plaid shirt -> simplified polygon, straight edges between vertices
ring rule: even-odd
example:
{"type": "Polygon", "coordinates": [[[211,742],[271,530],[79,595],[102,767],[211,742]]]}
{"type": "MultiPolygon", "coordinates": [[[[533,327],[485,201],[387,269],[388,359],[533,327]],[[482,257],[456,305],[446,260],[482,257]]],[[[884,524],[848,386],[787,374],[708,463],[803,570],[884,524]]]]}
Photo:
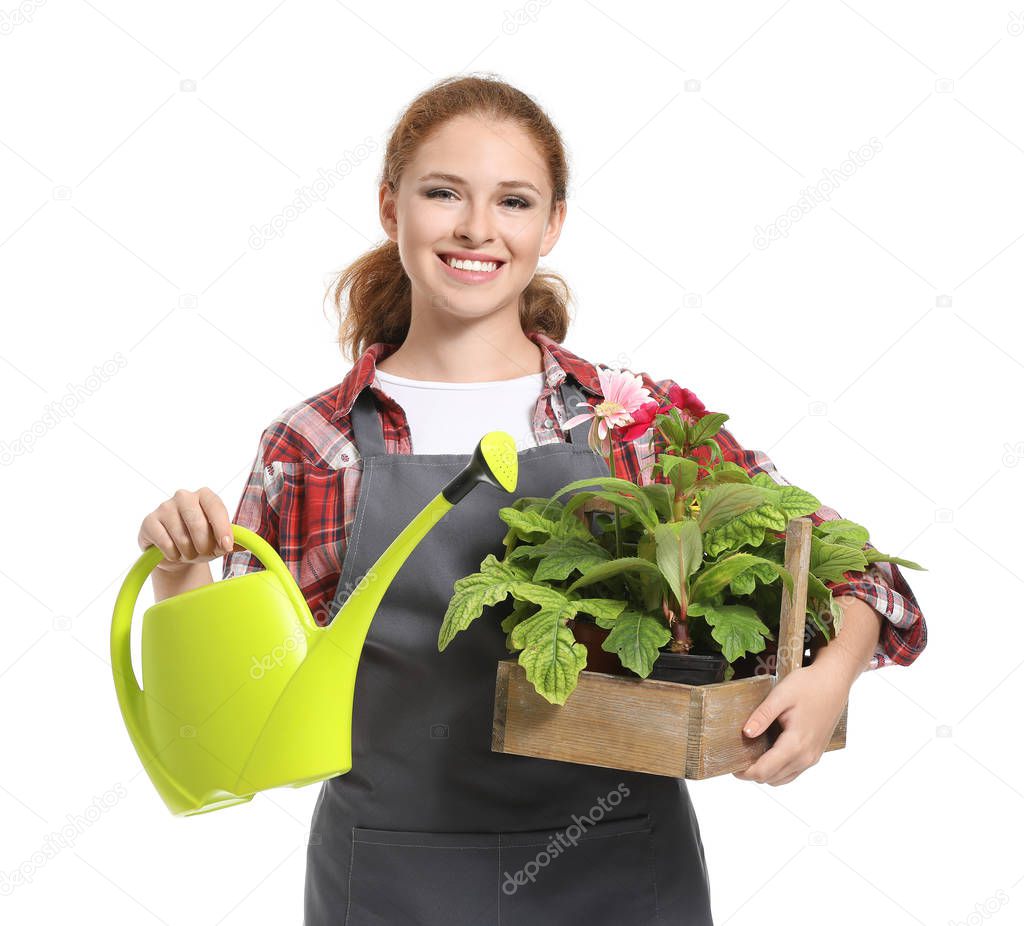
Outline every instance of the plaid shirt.
{"type": "MultiPolygon", "coordinates": [[[[412,453],[409,425],[403,409],[385,393],[376,375],[376,363],[395,351],[400,345],[380,342],[367,347],[340,383],[281,412],[264,431],[233,521],[264,537],[279,553],[298,584],[318,623],[324,625],[342,568],[343,556],[357,504],[362,464],[353,437],[349,414],[357,394],[369,384],[381,405],[384,442],[388,453],[412,453]]],[[[846,572],[842,582],[827,582],[835,597],[847,595],[864,600],[884,618],[878,644],[867,668],[911,664],[926,646],[927,628],[915,596],[896,565],[875,562],[865,572],[846,572]]],[[[602,401],[597,368],[538,331],[527,334],[542,350],[545,382],[536,404],[532,423],[538,445],[566,440],[559,424],[577,412],[564,408],[557,388],[567,375],[581,387],[591,408],[602,401]]],[[[650,429],[632,442],[615,441],[615,472],[639,485],[647,485],[663,438],[650,429]]],[[[761,471],[780,484],[788,484],[764,452],[744,449],[724,427],[717,437],[724,459],[737,463],[752,475],[761,471]]],[[[224,556],[223,579],[263,568],[248,551],[240,550],[224,556]]],[[[674,380],[653,380],[640,374],[653,399],[666,404],[674,380]]],[[[824,505],[810,516],[816,525],[841,516],[824,505]]]]}

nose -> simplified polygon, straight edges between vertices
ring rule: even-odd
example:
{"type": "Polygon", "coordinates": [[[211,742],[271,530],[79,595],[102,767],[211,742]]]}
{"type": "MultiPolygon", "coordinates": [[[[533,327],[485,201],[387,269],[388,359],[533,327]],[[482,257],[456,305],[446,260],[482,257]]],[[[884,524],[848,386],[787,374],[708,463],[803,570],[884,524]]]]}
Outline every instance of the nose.
{"type": "Polygon", "coordinates": [[[481,244],[493,240],[492,216],[487,201],[478,199],[474,202],[467,202],[464,208],[459,212],[457,224],[454,229],[454,233],[457,238],[468,243],[481,244]]]}

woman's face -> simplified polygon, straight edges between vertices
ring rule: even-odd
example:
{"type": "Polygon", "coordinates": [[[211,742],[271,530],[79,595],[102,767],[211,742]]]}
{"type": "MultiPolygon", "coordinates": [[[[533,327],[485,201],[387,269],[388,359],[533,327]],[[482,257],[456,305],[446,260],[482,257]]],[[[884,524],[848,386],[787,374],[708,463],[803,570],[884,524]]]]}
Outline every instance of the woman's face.
{"type": "Polygon", "coordinates": [[[397,196],[384,184],[380,190],[381,220],[386,232],[398,245],[402,263],[412,283],[413,312],[442,312],[463,318],[476,318],[504,310],[518,312],[520,295],[535,274],[539,257],[548,254],[558,239],[565,214],[564,202],[551,214],[552,189],[545,164],[529,136],[514,123],[462,116],[449,121],[422,145],[402,175],[397,196]],[[452,256],[484,262],[483,269],[450,265],[452,256]],[[494,270],[487,262],[498,263],[494,270]]]}

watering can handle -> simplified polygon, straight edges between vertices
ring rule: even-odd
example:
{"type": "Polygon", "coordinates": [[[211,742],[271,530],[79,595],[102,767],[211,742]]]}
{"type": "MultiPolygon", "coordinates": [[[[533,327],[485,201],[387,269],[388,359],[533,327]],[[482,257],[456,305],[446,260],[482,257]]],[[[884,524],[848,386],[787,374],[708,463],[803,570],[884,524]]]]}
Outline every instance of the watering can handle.
{"type": "MultiPolygon", "coordinates": [[[[159,547],[150,544],[127,573],[114,605],[110,639],[111,659],[115,688],[122,715],[132,741],[160,790],[181,793],[176,783],[167,776],[149,741],[143,704],[143,693],[132,665],[130,643],[131,627],[138,596],[148,576],[165,556],[159,547]]],[[[254,554],[275,577],[301,619],[307,632],[315,632],[321,629],[315,622],[301,591],[283,561],[271,545],[258,534],[237,524],[231,524],[234,540],[254,554]]]]}
{"type": "MultiPolygon", "coordinates": [[[[131,663],[130,646],[131,625],[138,596],[148,576],[164,558],[163,552],[156,545],[150,545],[141,555],[128,573],[115,602],[111,633],[111,660],[119,698],[123,703],[121,686],[128,697],[137,697],[142,693],[131,663]]],[[[301,615],[306,630],[313,633],[322,629],[314,621],[299,587],[276,550],[260,535],[240,525],[231,524],[234,540],[258,558],[269,572],[276,577],[297,613],[301,615]]]]}

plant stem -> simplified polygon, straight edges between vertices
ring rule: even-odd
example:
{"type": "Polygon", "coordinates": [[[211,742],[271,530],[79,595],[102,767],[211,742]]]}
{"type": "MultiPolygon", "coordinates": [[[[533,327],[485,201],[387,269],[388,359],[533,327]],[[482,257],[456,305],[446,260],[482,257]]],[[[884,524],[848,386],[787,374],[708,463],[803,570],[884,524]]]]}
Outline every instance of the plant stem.
{"type": "MultiPolygon", "coordinates": [[[[617,558],[622,558],[622,552],[620,530],[620,509],[618,505],[614,505],[614,512],[615,539],[616,547],[616,554],[617,558]]],[[[616,474],[614,444],[609,440],[609,465],[612,478],[617,478],[616,474]]]]}

